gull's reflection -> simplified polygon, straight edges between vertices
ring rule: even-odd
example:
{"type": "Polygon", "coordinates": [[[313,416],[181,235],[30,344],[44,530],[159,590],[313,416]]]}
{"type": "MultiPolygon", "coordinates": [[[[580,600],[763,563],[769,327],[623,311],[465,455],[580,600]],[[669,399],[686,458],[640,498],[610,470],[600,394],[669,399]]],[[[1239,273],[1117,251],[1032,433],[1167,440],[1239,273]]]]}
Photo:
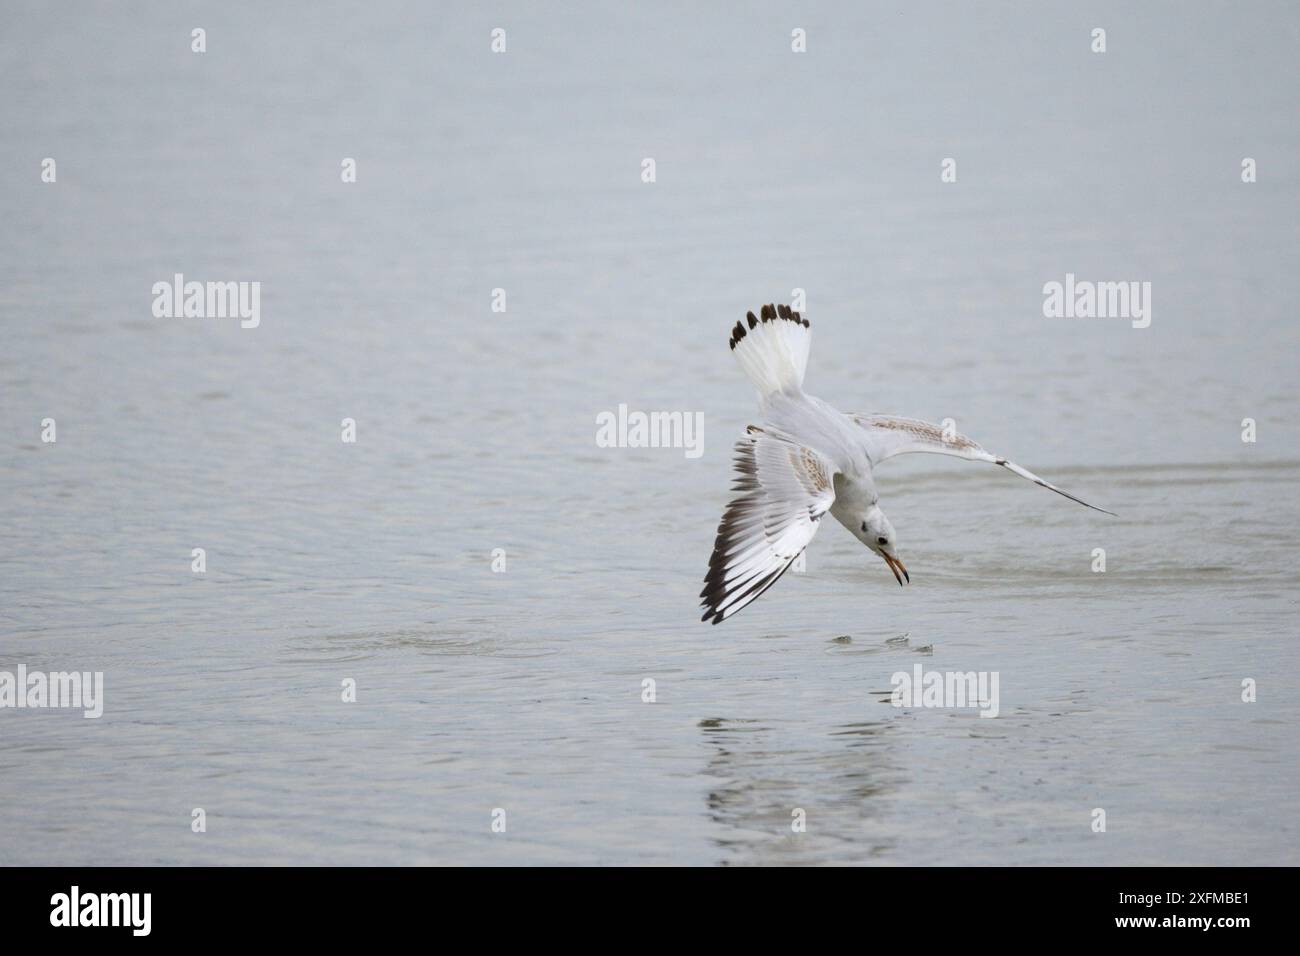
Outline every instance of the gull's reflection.
{"type": "Polygon", "coordinates": [[[821,734],[809,735],[805,723],[768,722],[737,718],[708,718],[698,725],[713,753],[705,773],[717,782],[706,795],[707,812],[719,831],[714,841],[723,852],[720,864],[729,865],[864,863],[887,859],[894,842],[886,828],[886,799],[905,775],[890,751],[891,722],[867,721],[829,726],[821,734]],[[802,833],[793,828],[800,810],[806,823],[802,833]]]}

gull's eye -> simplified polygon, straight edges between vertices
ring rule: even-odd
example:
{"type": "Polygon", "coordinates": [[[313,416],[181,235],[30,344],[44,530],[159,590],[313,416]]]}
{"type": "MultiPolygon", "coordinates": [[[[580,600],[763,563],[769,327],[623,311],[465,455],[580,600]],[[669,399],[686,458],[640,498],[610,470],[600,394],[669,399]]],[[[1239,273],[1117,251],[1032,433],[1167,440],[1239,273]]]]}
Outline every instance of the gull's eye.
{"type": "Polygon", "coordinates": [[[867,525],[864,521],[861,526],[861,529],[865,534],[868,530],[867,525]]]}
{"type": "Polygon", "coordinates": [[[877,539],[879,545],[885,545],[889,543],[887,537],[881,536],[877,539]]]}

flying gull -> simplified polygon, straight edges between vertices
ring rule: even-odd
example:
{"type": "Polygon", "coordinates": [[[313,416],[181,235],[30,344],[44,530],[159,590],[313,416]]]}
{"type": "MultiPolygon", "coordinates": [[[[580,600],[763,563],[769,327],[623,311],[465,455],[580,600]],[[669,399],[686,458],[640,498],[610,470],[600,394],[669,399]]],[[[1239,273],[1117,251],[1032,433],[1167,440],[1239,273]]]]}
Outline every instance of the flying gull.
{"type": "Polygon", "coordinates": [[[729,344],[741,367],[757,389],[765,424],[748,426],[746,436],[736,443],[734,497],[722,517],[701,596],[705,619],[719,624],[755,600],[776,582],[810,543],[824,515],[828,512],[888,565],[900,585],[911,577],[896,552],[895,530],[880,508],[872,470],[883,461],[904,453],[938,453],[974,461],[991,462],[1087,507],[1108,514],[1004,458],[989,453],[968,438],[923,421],[880,414],[845,414],[802,390],[811,341],[810,322],[785,305],[763,305],[757,318],[752,311],[733,328],[729,344]]]}

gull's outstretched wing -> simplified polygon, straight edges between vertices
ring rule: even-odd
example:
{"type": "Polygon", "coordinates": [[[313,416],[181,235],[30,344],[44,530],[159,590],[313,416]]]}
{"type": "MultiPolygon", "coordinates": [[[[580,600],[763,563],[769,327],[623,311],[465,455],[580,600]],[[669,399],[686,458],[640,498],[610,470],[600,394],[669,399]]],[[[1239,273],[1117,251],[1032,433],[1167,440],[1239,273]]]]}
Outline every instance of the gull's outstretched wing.
{"type": "Polygon", "coordinates": [[[1093,506],[1010,461],[985,451],[981,446],[965,436],[944,430],[942,426],[918,420],[885,415],[871,414],[849,416],[864,430],[868,456],[873,466],[896,455],[910,453],[935,453],[976,461],[988,462],[1001,466],[1018,475],[1089,508],[1114,516],[1113,512],[1093,506]]]}
{"type": "Polygon", "coordinates": [[[747,436],[736,443],[736,481],[732,490],[739,493],[728,506],[721,521],[701,596],[705,612],[702,618],[716,624],[745,607],[775,583],[810,542],[835,497],[833,464],[823,455],[772,429],[749,426],[747,436]]]}

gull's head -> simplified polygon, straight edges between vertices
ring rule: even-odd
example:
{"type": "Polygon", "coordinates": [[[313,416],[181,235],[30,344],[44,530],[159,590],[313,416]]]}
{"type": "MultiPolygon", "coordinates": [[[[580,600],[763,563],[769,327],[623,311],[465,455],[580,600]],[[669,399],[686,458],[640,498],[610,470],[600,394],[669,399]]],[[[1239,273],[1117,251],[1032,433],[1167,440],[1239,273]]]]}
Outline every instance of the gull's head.
{"type": "Polygon", "coordinates": [[[905,580],[910,581],[910,577],[906,568],[897,556],[896,549],[897,538],[893,526],[877,505],[872,505],[868,509],[854,533],[867,547],[882,558],[893,573],[901,587],[905,580]]]}

